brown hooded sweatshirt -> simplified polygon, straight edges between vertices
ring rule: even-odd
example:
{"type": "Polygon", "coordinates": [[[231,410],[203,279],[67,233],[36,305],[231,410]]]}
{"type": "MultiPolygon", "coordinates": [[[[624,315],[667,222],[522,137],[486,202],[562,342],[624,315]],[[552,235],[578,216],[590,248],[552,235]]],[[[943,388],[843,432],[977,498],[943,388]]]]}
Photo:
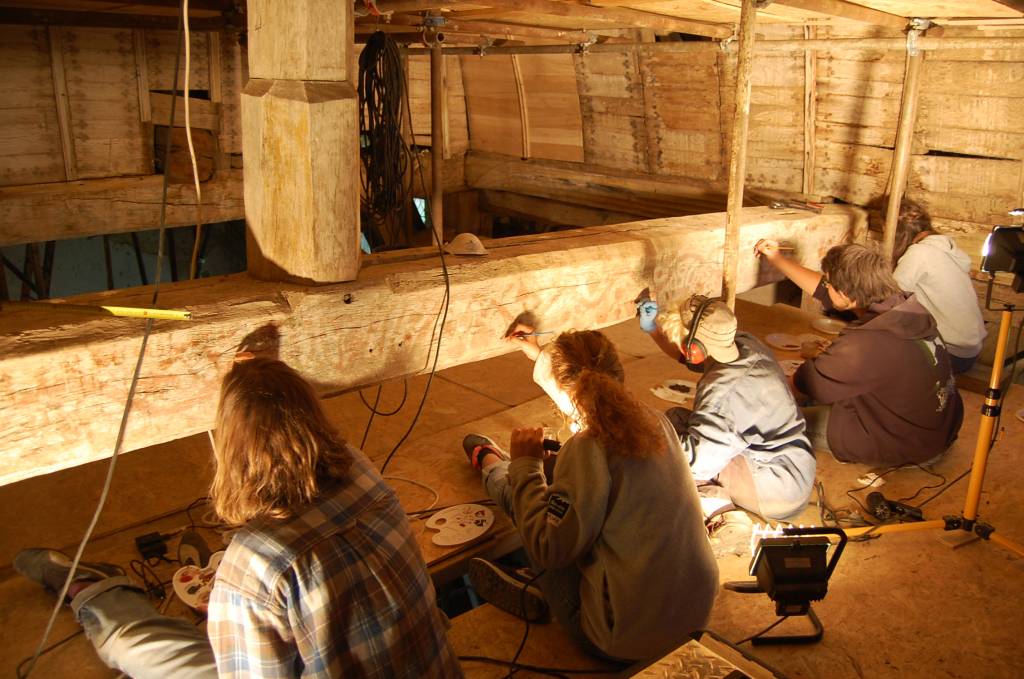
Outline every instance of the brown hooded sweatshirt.
{"type": "Polygon", "coordinates": [[[837,460],[869,464],[899,464],[924,462],[940,454],[955,440],[963,419],[963,405],[952,374],[946,349],[938,335],[935,320],[913,295],[899,293],[870,306],[860,322],[847,327],[825,352],[800,366],[794,378],[795,386],[819,403],[832,405],[827,435],[829,445],[837,460]]]}

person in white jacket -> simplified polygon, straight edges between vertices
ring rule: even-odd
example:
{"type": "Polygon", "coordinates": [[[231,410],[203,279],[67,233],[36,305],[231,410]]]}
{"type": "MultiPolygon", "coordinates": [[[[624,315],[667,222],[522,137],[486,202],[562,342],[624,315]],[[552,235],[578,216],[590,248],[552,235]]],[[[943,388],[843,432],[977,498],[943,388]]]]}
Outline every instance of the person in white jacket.
{"type": "Polygon", "coordinates": [[[916,294],[918,300],[936,320],[938,331],[949,353],[954,373],[963,373],[970,369],[981,352],[986,331],[975,291],[968,273],[972,265],[969,256],[957,247],[953,239],[934,230],[929,214],[922,206],[905,198],[901,202],[893,260],[897,263],[893,275],[902,290],[916,294]]]}

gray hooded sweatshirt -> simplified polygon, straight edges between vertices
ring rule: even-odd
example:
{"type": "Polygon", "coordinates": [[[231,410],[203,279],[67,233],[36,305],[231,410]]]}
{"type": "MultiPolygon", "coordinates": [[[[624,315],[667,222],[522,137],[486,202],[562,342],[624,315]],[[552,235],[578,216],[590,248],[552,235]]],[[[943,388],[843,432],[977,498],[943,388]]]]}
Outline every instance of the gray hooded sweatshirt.
{"type": "Polygon", "coordinates": [[[894,275],[902,290],[916,295],[917,300],[935,319],[939,334],[951,355],[961,358],[972,358],[980,353],[986,333],[975,290],[967,273],[972,265],[969,256],[957,247],[952,239],[944,235],[930,235],[909,247],[898,262],[894,275]]]}

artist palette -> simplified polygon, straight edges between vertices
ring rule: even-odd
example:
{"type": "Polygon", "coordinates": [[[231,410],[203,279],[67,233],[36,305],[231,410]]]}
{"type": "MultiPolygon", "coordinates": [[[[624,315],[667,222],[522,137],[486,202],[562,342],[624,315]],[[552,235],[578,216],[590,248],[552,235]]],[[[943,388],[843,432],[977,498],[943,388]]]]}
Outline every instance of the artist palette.
{"type": "Polygon", "coordinates": [[[697,383],[689,380],[672,379],[668,379],[660,385],[651,388],[652,394],[661,399],[672,403],[685,404],[692,402],[697,389],[697,383]]]}
{"type": "Polygon", "coordinates": [[[172,580],[173,590],[182,602],[201,613],[206,613],[217,570],[225,551],[219,551],[211,555],[208,565],[202,568],[192,565],[184,566],[174,573],[172,580]]]}
{"type": "Polygon", "coordinates": [[[773,348],[784,351],[800,351],[802,341],[799,336],[783,333],[773,333],[766,336],[765,341],[773,348]]]}
{"type": "Polygon", "coordinates": [[[839,334],[842,329],[846,327],[846,323],[837,319],[827,318],[817,318],[811,322],[811,326],[815,330],[825,334],[835,335],[839,334]]]}
{"type": "Polygon", "coordinates": [[[489,508],[476,504],[463,504],[446,508],[435,513],[426,522],[426,527],[439,532],[432,537],[432,542],[439,546],[454,546],[467,543],[478,538],[488,531],[494,520],[493,512],[489,508]]]}
{"type": "Polygon", "coordinates": [[[787,377],[791,377],[804,362],[803,360],[781,360],[779,363],[784,373],[787,377]]]}

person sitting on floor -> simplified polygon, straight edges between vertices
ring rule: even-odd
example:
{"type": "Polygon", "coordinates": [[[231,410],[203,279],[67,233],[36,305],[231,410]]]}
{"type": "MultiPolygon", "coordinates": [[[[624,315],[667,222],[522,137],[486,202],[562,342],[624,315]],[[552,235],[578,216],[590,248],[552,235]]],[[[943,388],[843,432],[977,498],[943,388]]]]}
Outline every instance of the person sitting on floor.
{"type": "Polygon", "coordinates": [[[515,523],[530,563],[538,576],[519,579],[492,563],[477,559],[470,563],[470,578],[480,595],[498,607],[529,620],[543,618],[549,606],[556,619],[588,653],[607,660],[625,662],[659,657],[686,642],[690,634],[706,625],[718,587],[718,572],[704,528],[696,489],[677,438],[668,421],[636,400],[625,388],[623,369],[613,344],[599,331],[564,332],[541,351],[534,337],[520,337],[525,352],[536,360],[533,377],[580,429],[563,444],[556,458],[551,481],[545,475],[542,429],[514,429],[508,456],[489,438],[471,433],[463,442],[472,466],[481,470],[485,490],[515,523]]]}
{"type": "Polygon", "coordinates": [[[897,263],[893,275],[902,290],[913,294],[935,319],[938,332],[948,351],[954,374],[967,372],[973,365],[981,351],[987,334],[974,287],[969,275],[971,261],[968,255],[958,248],[952,238],[934,231],[928,211],[914,201],[905,198],[901,201],[893,259],[897,263]]]}
{"type": "Polygon", "coordinates": [[[810,439],[815,449],[829,451],[840,462],[895,465],[928,462],[948,449],[956,437],[963,419],[963,406],[951,368],[949,355],[938,333],[935,320],[913,295],[901,291],[882,255],[860,244],[834,245],[822,260],[822,274],[780,257],[777,242],[763,239],[756,246],[757,252],[804,289],[813,282],[814,297],[828,309],[853,310],[860,320],[844,329],[822,354],[805,362],[794,375],[794,385],[817,404],[804,410],[810,439]]]}
{"type": "MultiPolygon", "coordinates": [[[[790,519],[804,509],[814,485],[816,461],[805,433],[805,423],[781,368],[768,348],[752,335],[737,331],[737,320],[726,303],[695,294],[673,310],[659,315],[657,302],[643,299],[638,305],[641,329],[648,333],[665,354],[702,374],[696,388],[692,411],[681,407],[670,408],[666,413],[679,435],[692,473],[699,483],[713,481],[724,489],[732,504],[770,520],[790,519]]],[[[723,502],[715,514],[734,509],[723,502]]],[[[710,490],[702,487],[702,495],[710,490]]]]}
{"type": "MultiPolygon", "coordinates": [[[[162,616],[115,565],[80,563],[68,591],[71,607],[103,662],[135,678],[274,677],[457,677],[463,674],[446,637],[447,620],[436,606],[434,589],[398,498],[363,454],[350,446],[332,429],[311,386],[290,367],[276,360],[256,358],[237,363],[224,378],[217,420],[211,505],[224,521],[238,527],[218,569],[209,604],[207,633],[182,619],[162,616]]],[[[13,563],[18,572],[59,593],[73,565],[67,556],[55,550],[31,549],[20,552],[13,563]]]]}

